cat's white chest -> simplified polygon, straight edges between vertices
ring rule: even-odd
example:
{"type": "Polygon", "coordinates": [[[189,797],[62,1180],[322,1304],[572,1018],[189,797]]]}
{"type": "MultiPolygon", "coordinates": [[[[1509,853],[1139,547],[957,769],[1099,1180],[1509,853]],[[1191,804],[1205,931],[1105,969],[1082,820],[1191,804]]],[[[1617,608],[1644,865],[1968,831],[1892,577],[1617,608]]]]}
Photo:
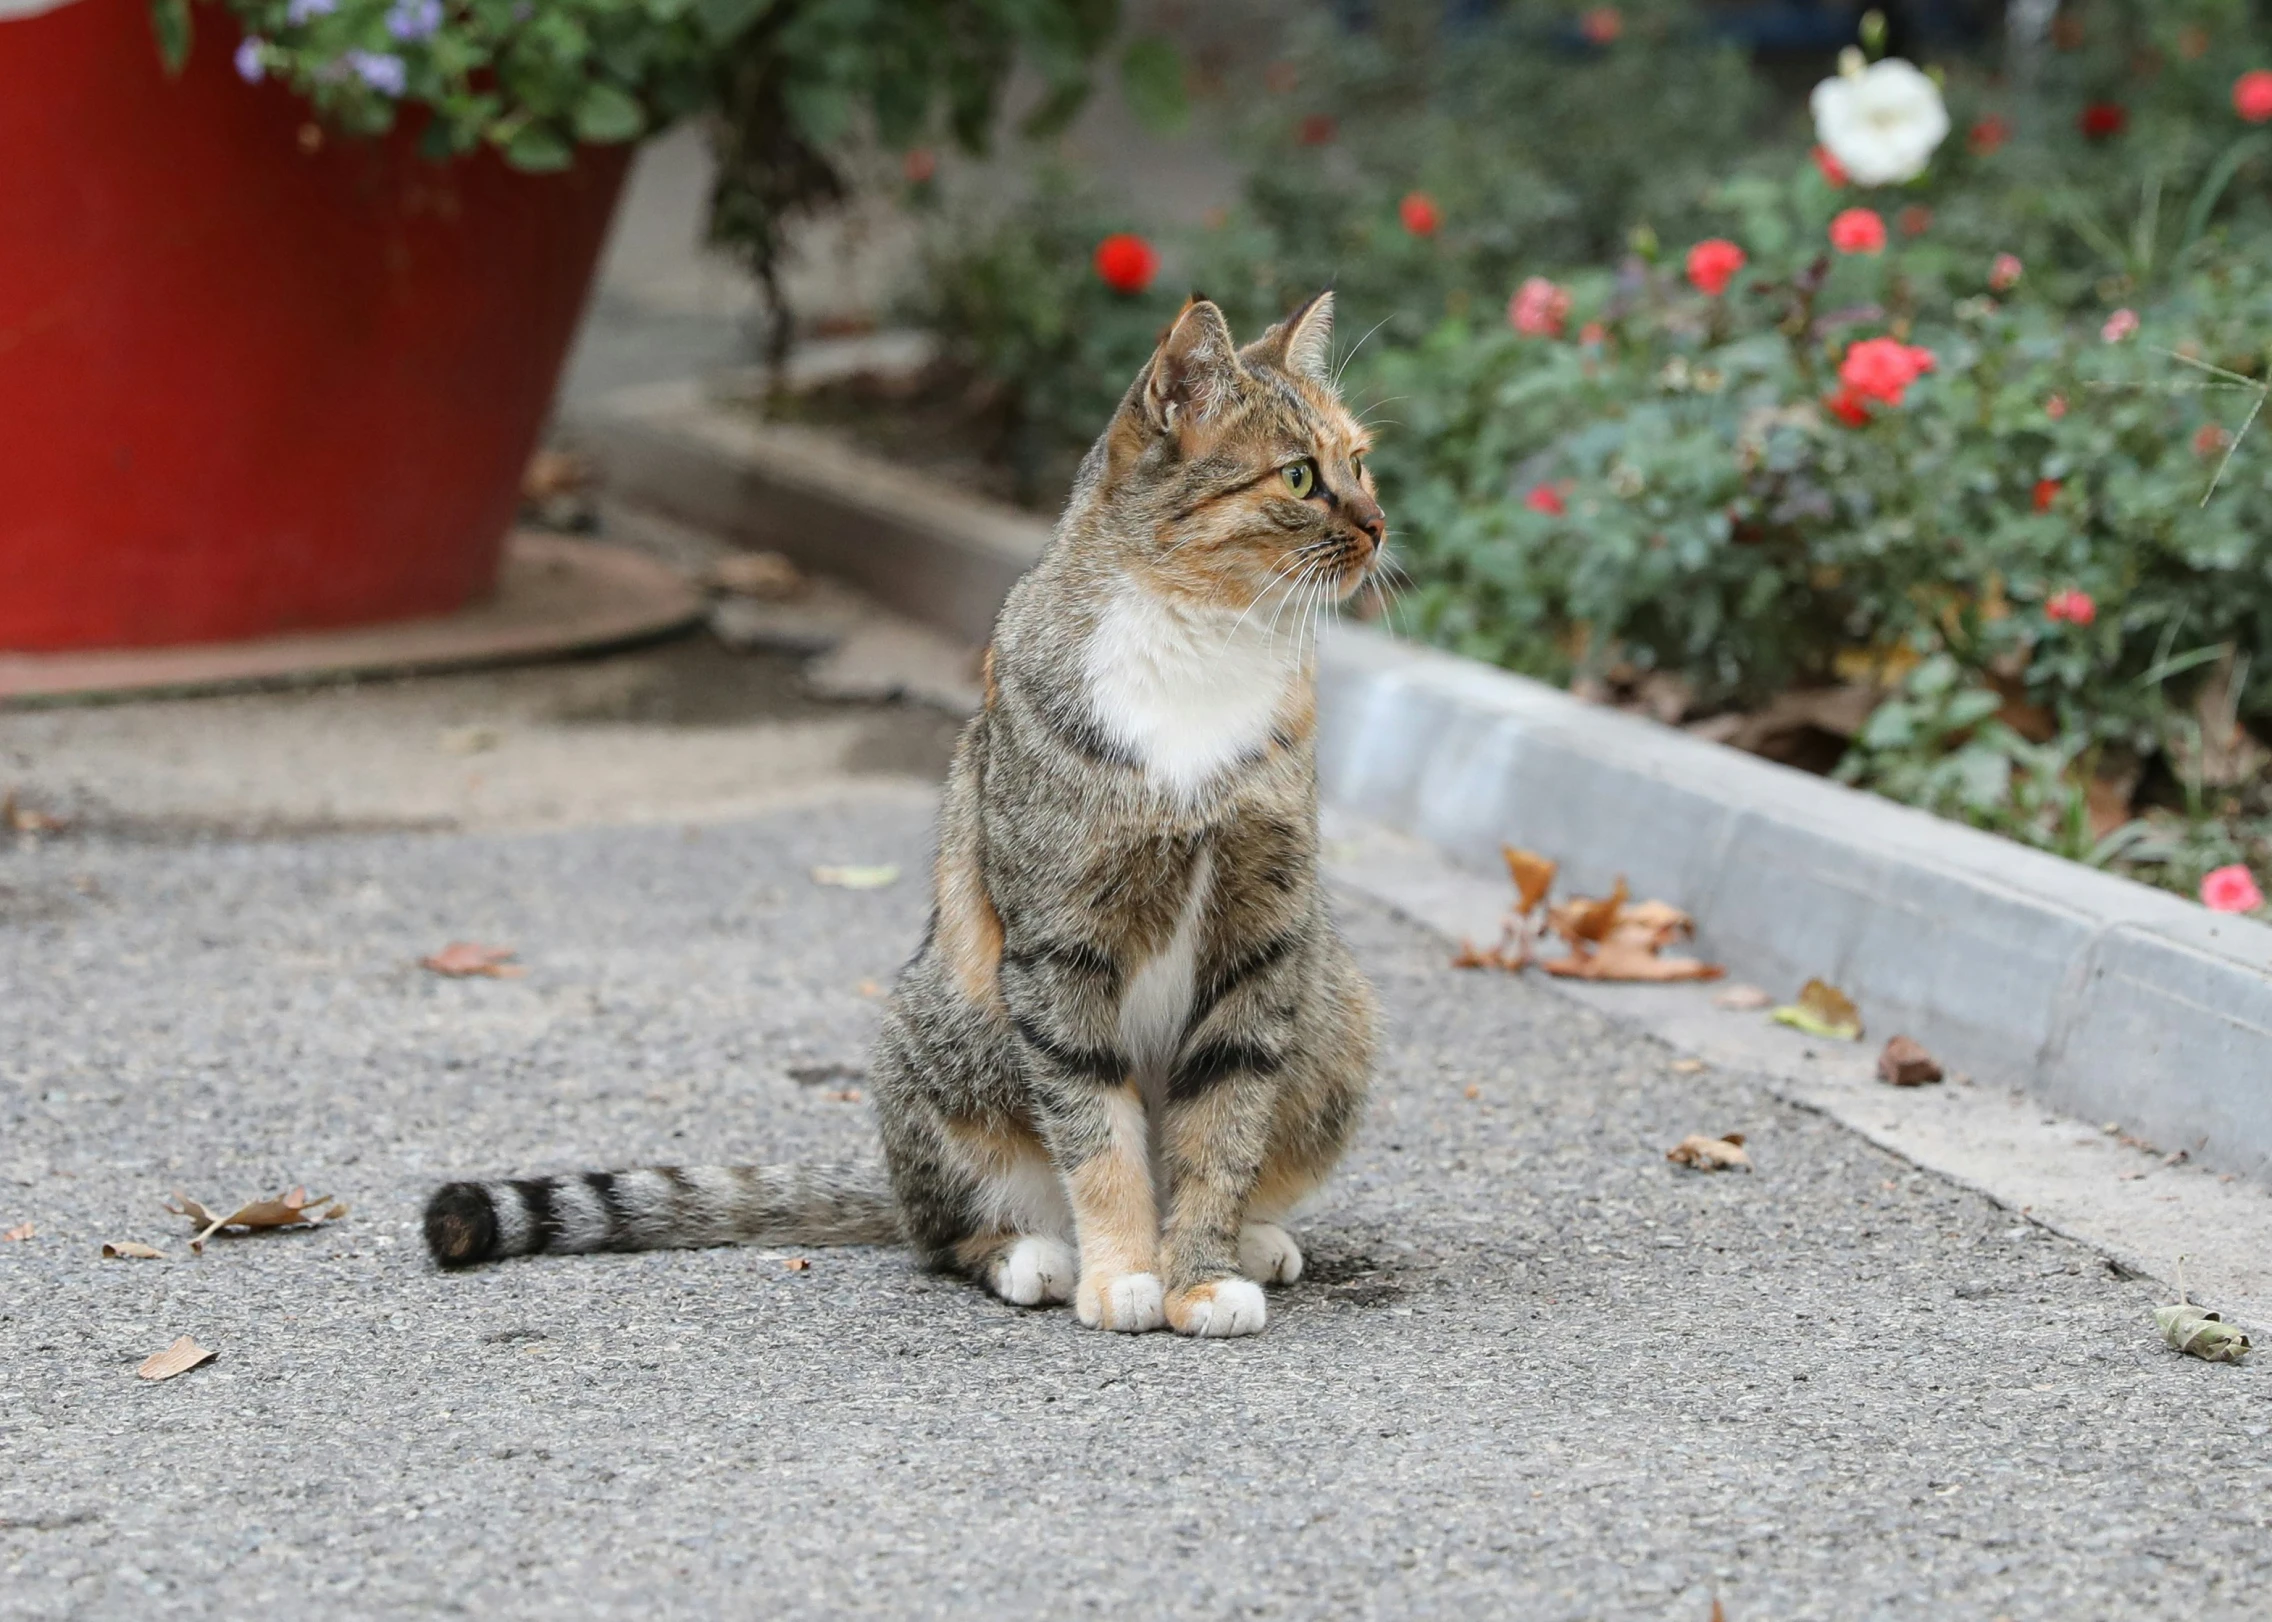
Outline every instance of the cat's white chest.
{"type": "Polygon", "coordinates": [[[1266,747],[1297,671],[1294,632],[1222,610],[1190,608],[1132,588],[1112,599],[1086,648],[1085,665],[1092,713],[1107,737],[1132,757],[1155,786],[1177,799],[1192,800],[1224,769],[1266,747]]]}

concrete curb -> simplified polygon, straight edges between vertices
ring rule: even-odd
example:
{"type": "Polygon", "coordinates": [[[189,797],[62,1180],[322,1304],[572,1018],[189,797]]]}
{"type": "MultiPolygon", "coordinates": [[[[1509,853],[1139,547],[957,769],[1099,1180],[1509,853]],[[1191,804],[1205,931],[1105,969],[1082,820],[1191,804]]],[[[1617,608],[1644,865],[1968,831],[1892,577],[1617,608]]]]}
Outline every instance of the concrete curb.
{"type": "MultiPolygon", "coordinates": [[[[1330,804],[1427,843],[1474,872],[1496,872],[1502,841],[1553,854],[1577,889],[1600,892],[1622,873],[1638,893],[1672,900],[1698,916],[1702,951],[1780,992],[1819,974],[1854,994],[1875,1037],[1904,1030],[1977,1079],[2020,1087],[2046,1105],[2260,1181],[2272,1170],[2272,927],[2209,913],[2178,898],[1628,716],[1495,669],[1362,630],[1331,628],[1322,640],[1320,771],[1330,804]]],[[[676,384],[612,395],[578,416],[620,498],[854,579],[897,607],[976,640],[986,636],[1001,596],[1048,539],[1046,522],[939,485],[820,435],[709,407],[696,385],[676,384]]]]}

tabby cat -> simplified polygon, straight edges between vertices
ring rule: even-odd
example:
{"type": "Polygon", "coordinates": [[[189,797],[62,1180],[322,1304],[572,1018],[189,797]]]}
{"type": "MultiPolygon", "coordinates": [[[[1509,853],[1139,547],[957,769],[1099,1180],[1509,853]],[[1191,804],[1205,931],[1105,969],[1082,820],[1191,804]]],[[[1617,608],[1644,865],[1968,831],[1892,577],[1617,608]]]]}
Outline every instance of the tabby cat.
{"type": "Polygon", "coordinates": [[[965,1272],[1015,1304],[1072,1302],[1081,1323],[1114,1330],[1245,1336],[1265,1325],[1263,1285],[1298,1278],[1304,1258],[1281,1223],[1339,1161],[1361,1113],[1374,1042],[1375,1000],[1329,920],[1318,877],[1311,615],[1372,577],[1385,529],[1362,459],[1368,436],[1338,401],[1328,363],[1333,302],[1323,294],[1241,351],[1214,303],[1187,303],[1087,457],[1050,547],[1007,599],[985,660],[984,707],[961,734],[944,793],[930,924],[889,1002],[869,1071],[889,1180],[860,1166],[659,1168],[444,1186],[430,1199],[424,1231],[444,1267],[523,1253],[717,1244],[906,1241],[928,1265],[965,1272]]]}

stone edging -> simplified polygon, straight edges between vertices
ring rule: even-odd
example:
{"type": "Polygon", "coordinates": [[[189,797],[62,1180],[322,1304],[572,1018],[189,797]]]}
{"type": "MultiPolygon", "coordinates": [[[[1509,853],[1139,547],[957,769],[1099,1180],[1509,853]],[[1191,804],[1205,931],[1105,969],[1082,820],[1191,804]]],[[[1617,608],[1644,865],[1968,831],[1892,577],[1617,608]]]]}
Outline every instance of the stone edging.
{"type": "MultiPolygon", "coordinates": [[[[2210,913],[2176,897],[1629,716],[1483,665],[1360,630],[1333,629],[1322,639],[1320,767],[1325,797],[1336,806],[1427,842],[1470,870],[1495,871],[1502,840],[1553,854],[1579,889],[1602,890],[1622,873],[1638,893],[1675,901],[1699,917],[1701,950],[1779,992],[1818,974],[1853,992],[1876,1034],[1902,1029],[1978,1079],[2020,1086],[2047,1105],[2093,1122],[2107,1121],[2206,1165],[2264,1180],[2272,1169],[2272,927],[2210,913]]],[[[1050,526],[817,435],[709,406],[694,384],[670,384],[612,395],[578,416],[621,498],[857,581],[890,604],[976,642],[986,636],[1001,596],[1046,542],[1050,526]]]]}

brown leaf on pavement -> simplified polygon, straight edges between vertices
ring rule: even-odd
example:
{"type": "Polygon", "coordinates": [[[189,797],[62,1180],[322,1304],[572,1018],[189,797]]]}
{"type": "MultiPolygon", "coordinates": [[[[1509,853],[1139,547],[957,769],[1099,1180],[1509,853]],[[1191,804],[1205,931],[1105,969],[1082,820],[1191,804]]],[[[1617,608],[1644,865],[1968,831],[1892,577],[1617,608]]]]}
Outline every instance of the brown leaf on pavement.
{"type": "Polygon", "coordinates": [[[1905,1035],[1897,1035],[1888,1040],[1877,1061],[1877,1073],[1880,1079],[1891,1085],[1910,1087],[1940,1082],[1944,1074],[1942,1066],[1923,1046],[1905,1035]]]}
{"type": "Polygon", "coordinates": [[[21,834],[33,835],[62,831],[67,825],[65,821],[20,803],[16,791],[10,790],[4,797],[0,797],[0,830],[21,834]]]}
{"type": "Polygon", "coordinates": [[[811,1265],[809,1259],[804,1257],[793,1257],[784,1259],[784,1265],[787,1270],[800,1272],[809,1270],[811,1265]]]}
{"type": "Polygon", "coordinates": [[[36,1228],[32,1222],[26,1221],[0,1233],[0,1241],[15,1242],[28,1240],[36,1236],[36,1228]]]}
{"type": "Polygon", "coordinates": [[[1840,989],[1819,978],[1812,978],[1803,986],[1795,1003],[1774,1008],[1770,1016],[1774,1021],[1816,1036],[1832,1040],[1859,1041],[1864,1032],[1858,1010],[1852,1000],[1840,989]]]}
{"type": "Polygon", "coordinates": [[[1702,1170],[1752,1169],[1743,1146],[1745,1139],[1743,1133],[1728,1133],[1716,1138],[1693,1134],[1685,1138],[1665,1155],[1669,1162],[1702,1170]]]}
{"type": "Polygon", "coordinates": [[[1548,925],[1575,947],[1583,943],[1600,942],[1607,937],[1629,895],[1627,884],[1622,875],[1617,879],[1611,896],[1599,898],[1574,897],[1548,907],[1548,925]]]}
{"type": "Polygon", "coordinates": [[[1516,912],[1526,915],[1534,911],[1545,898],[1558,872],[1558,863],[1534,852],[1509,845],[1502,847],[1502,855],[1517,890],[1516,912]]]}
{"type": "Polygon", "coordinates": [[[1742,1011],[1762,1009],[1770,1006],[1773,1000],[1769,993],[1757,986],[1739,983],[1730,985],[1719,992],[1712,999],[1714,1006],[1722,1009],[1742,1011]]]}
{"type": "Polygon", "coordinates": [[[164,1259],[164,1252],[145,1244],[131,1241],[104,1242],[101,1248],[101,1256],[106,1259],[164,1259]]]}
{"type": "Polygon", "coordinates": [[[506,978],[523,976],[527,970],[511,961],[518,955],[514,948],[459,941],[448,944],[441,951],[421,959],[420,966],[434,973],[448,977],[479,977],[506,978]]]}
{"type": "Polygon", "coordinates": [[[169,1213],[189,1218],[200,1230],[191,1241],[192,1252],[201,1254],[205,1240],[223,1228],[262,1229],[301,1225],[312,1226],[339,1219],[347,1213],[348,1205],[329,1196],[309,1197],[303,1187],[296,1187],[281,1196],[243,1204],[224,1216],[176,1189],[173,1201],[163,1205],[169,1213]]]}
{"type": "Polygon", "coordinates": [[[162,1352],[154,1354],[137,1368],[136,1374],[144,1380],[162,1381],[183,1373],[214,1357],[216,1353],[197,1344],[192,1337],[182,1336],[162,1352]]]}
{"type": "Polygon", "coordinates": [[[779,552],[759,551],[732,554],[717,560],[708,570],[708,583],[719,591],[766,601],[781,601],[795,598],[805,592],[809,582],[793,561],[779,552]]]}

